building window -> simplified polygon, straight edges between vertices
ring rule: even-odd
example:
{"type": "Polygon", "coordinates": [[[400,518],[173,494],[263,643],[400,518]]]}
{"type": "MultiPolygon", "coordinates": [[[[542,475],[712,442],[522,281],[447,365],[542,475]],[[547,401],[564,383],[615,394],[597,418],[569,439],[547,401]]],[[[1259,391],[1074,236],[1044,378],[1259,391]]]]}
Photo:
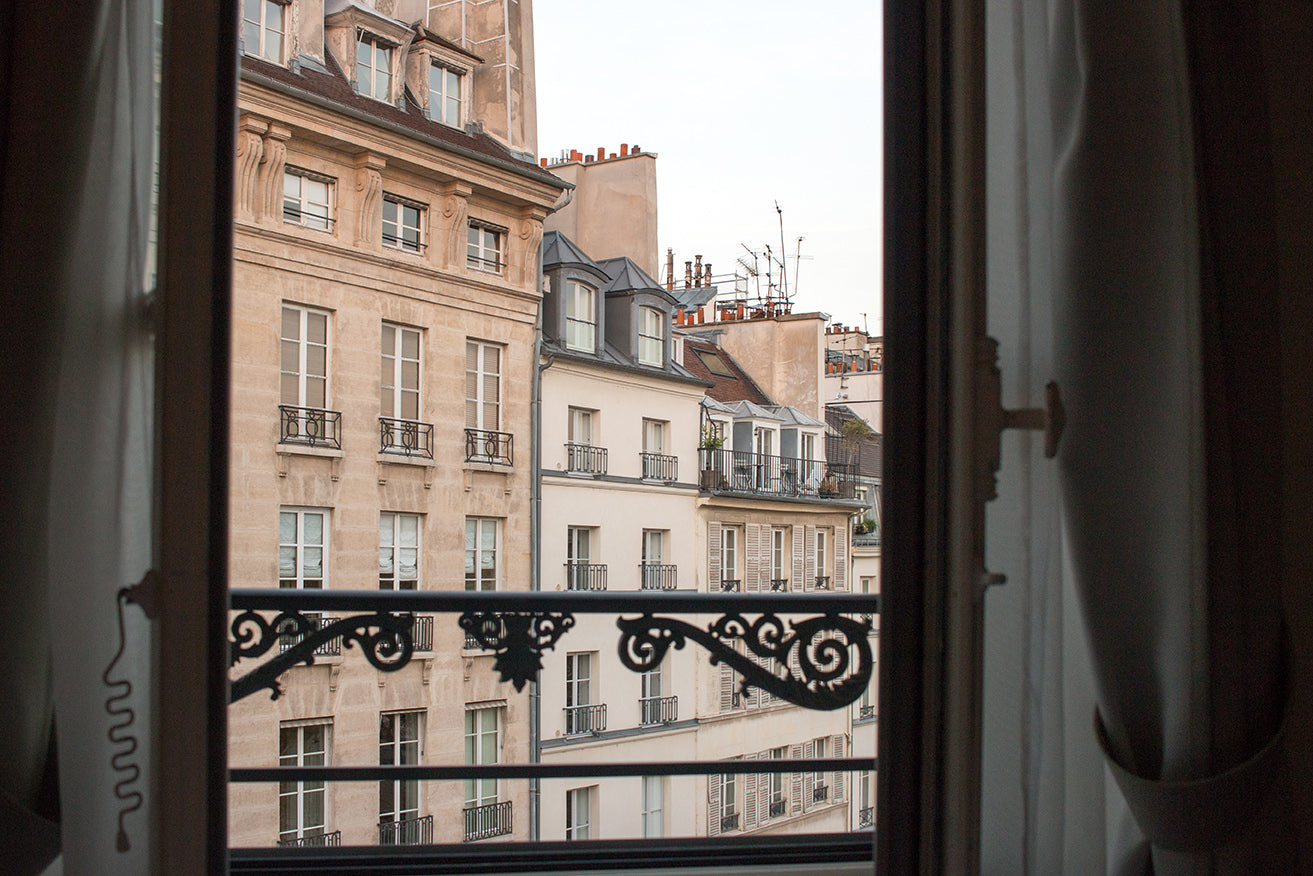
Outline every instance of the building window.
{"type": "Polygon", "coordinates": [[[489,591],[498,589],[498,559],[499,523],[498,519],[467,517],[465,523],[465,590],[470,591],[489,591]]]}
{"type": "Polygon", "coordinates": [[[664,363],[664,314],[657,309],[644,307],[639,310],[638,347],[638,360],[640,364],[661,367],[664,363]]]}
{"type": "Polygon", "coordinates": [[[566,823],[565,838],[569,841],[590,839],[591,833],[591,816],[592,798],[598,786],[593,786],[569,790],[566,795],[566,823]]]}
{"type": "Polygon", "coordinates": [[[418,514],[383,512],[380,516],[379,563],[379,590],[417,590],[419,578],[419,548],[420,518],[418,514]]]}
{"type": "Polygon", "coordinates": [[[418,254],[423,248],[423,224],[425,209],[420,205],[406,201],[392,195],[385,195],[382,204],[382,241],[384,246],[418,254]]]}
{"type": "Polygon", "coordinates": [[[571,652],[566,655],[565,731],[567,735],[601,729],[593,719],[592,704],[592,672],[595,652],[571,652]]]}
{"type": "Polygon", "coordinates": [[[642,837],[663,837],[664,781],[664,777],[656,776],[643,776],[642,781],[642,837]]]}
{"type": "MultiPolygon", "coordinates": [[[[769,781],[769,818],[783,817],[787,814],[786,775],[778,772],[770,774],[769,781]]],[[[787,758],[787,747],[779,747],[771,750],[771,760],[782,760],[787,758]]]]}
{"type": "Polygon", "coordinates": [[[646,479],[673,481],[677,479],[677,457],[666,454],[665,449],[669,423],[663,421],[644,418],[642,424],[641,476],[646,479]]]}
{"type": "MultiPolygon", "coordinates": [[[[818,771],[813,774],[813,784],[812,803],[821,804],[828,802],[829,789],[825,780],[826,772],[818,771]]],[[[827,738],[823,737],[814,740],[812,756],[817,759],[823,759],[827,757],[827,738]]]]}
{"type": "Polygon", "coordinates": [[[720,828],[723,833],[739,829],[739,820],[737,804],[737,774],[723,774],[721,778],[721,823],[720,828]]]}
{"type": "Polygon", "coordinates": [[[665,549],[668,536],[668,530],[644,529],[642,534],[641,553],[641,576],[640,588],[644,590],[673,590],[676,586],[676,567],[672,564],[664,564],[665,549]]]}
{"type": "MultiPolygon", "coordinates": [[[[321,781],[286,782],[279,782],[279,844],[289,844],[324,835],[326,826],[325,784],[321,781]]],[[[315,721],[289,722],[280,725],[279,767],[326,766],[332,724],[330,719],[320,719],[315,721]]]]}
{"type": "Polygon", "coordinates": [[[591,353],[596,351],[596,326],[595,293],[592,288],[576,281],[567,281],[566,286],[566,345],[568,349],[591,353]]]}
{"type": "Polygon", "coordinates": [[[500,430],[500,380],[503,351],[502,346],[470,340],[466,345],[466,369],[465,374],[466,396],[466,428],[495,431],[500,430]]]}
{"type": "MultiPolygon", "coordinates": [[[[380,715],[379,732],[379,762],[380,766],[403,765],[419,765],[422,754],[424,711],[385,712],[380,715]]],[[[395,780],[379,782],[379,823],[411,821],[419,817],[419,782],[415,780],[395,780]]]]}
{"type": "Polygon", "coordinates": [[[577,408],[569,408],[569,442],[573,444],[586,445],[593,445],[593,417],[594,411],[577,408]]]}
{"type": "Polygon", "coordinates": [[[419,382],[420,372],[420,334],[418,330],[383,322],[381,345],[381,381],[380,412],[383,417],[413,420],[419,420],[420,400],[419,382]]]}
{"type": "MultiPolygon", "coordinates": [[[[496,764],[500,762],[501,737],[500,732],[500,707],[467,708],[465,714],[465,764],[469,766],[496,764]]],[[[498,781],[494,778],[465,779],[465,805],[467,810],[498,803],[498,781]]]]}
{"type": "Polygon", "coordinates": [[[786,550],[786,530],[782,528],[772,528],[771,533],[771,576],[770,589],[783,591],[788,589],[789,567],[789,556],[786,550]]]}
{"type": "Polygon", "coordinates": [[[663,697],[662,672],[662,664],[658,664],[650,670],[641,673],[641,695],[644,700],[663,697]]]}
{"type": "Polygon", "coordinates": [[[467,231],[467,268],[500,274],[504,265],[502,258],[503,232],[499,229],[470,222],[467,231]]]}
{"type": "Polygon", "coordinates": [[[831,580],[828,571],[828,530],[817,528],[815,535],[814,557],[816,578],[814,583],[817,589],[830,589],[831,580]]]}
{"type": "Polygon", "coordinates": [[[243,28],[242,33],[243,51],[247,54],[263,58],[274,63],[283,63],[283,42],[285,30],[285,6],[274,0],[243,0],[243,28]]]}
{"type": "Polygon", "coordinates": [[[357,93],[385,102],[390,100],[392,48],[376,36],[361,31],[357,38],[356,86],[357,93]]]}
{"type": "Polygon", "coordinates": [[[720,578],[722,591],[736,591],[741,590],[741,580],[739,576],[739,566],[737,552],[739,540],[739,534],[736,528],[724,525],[721,529],[720,578]]]}
{"type": "Polygon", "coordinates": [[[645,418],[642,425],[643,433],[643,452],[657,454],[664,454],[667,422],[645,418]]]}
{"type": "Polygon", "coordinates": [[[279,527],[280,538],[279,555],[279,588],[320,589],[328,586],[327,558],[329,511],[320,509],[298,509],[284,508],[280,510],[279,527]]]}
{"type": "Polygon", "coordinates": [[[282,404],[322,410],[328,406],[327,381],[329,351],[328,314],[324,312],[284,305],[282,310],[281,366],[280,395],[282,404]]]}
{"type": "Polygon", "coordinates": [[[331,221],[331,202],[334,180],[299,168],[287,167],[284,173],[284,191],[283,218],[285,223],[325,231],[329,230],[331,221]]]}
{"type": "Polygon", "coordinates": [[[429,119],[453,126],[459,127],[461,123],[462,79],[461,73],[438,63],[430,65],[429,76],[429,119]]]}

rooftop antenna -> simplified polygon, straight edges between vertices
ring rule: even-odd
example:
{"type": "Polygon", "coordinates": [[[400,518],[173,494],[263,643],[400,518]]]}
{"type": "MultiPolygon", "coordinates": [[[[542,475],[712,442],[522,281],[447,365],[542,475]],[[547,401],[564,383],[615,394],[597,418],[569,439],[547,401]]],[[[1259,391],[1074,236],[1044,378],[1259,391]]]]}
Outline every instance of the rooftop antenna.
{"type": "Polygon", "coordinates": [[[811,260],[812,256],[802,256],[800,252],[802,241],[806,238],[799,236],[796,241],[795,260],[795,274],[794,289],[796,294],[801,263],[803,259],[811,260]]]}
{"type": "Polygon", "coordinates": [[[781,292],[784,299],[789,300],[787,277],[787,268],[784,261],[786,253],[782,215],[782,211],[776,199],[775,206],[779,219],[781,247],[781,273],[782,277],[781,286],[781,292]]]}

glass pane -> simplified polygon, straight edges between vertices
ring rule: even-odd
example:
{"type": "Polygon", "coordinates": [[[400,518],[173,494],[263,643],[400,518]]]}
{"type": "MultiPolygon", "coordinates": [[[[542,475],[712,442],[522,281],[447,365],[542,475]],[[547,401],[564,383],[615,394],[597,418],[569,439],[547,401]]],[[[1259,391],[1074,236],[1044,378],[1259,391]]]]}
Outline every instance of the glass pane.
{"type": "Polygon", "coordinates": [[[485,375],[484,382],[484,393],[483,400],[487,402],[496,402],[500,400],[499,395],[499,378],[494,375],[485,375]]]}
{"type": "Polygon", "coordinates": [[[481,734],[481,763],[486,764],[492,764],[497,763],[496,738],[496,732],[488,732],[481,734]]]}
{"type": "Polygon", "coordinates": [[[416,549],[412,548],[404,548],[400,550],[399,563],[401,577],[409,579],[416,577],[417,573],[417,561],[418,553],[416,549]]]}
{"type": "Polygon", "coordinates": [[[296,548],[291,546],[282,546],[279,552],[279,577],[282,579],[294,579],[296,575],[296,548]]]}
{"type": "Polygon", "coordinates": [[[484,550],[490,552],[494,550],[496,545],[496,526],[490,521],[486,521],[482,528],[482,532],[481,545],[484,550]]]}
{"type": "Polygon", "coordinates": [[[407,358],[412,359],[418,359],[419,355],[419,332],[411,330],[402,330],[402,355],[407,358]]]}
{"type": "Polygon", "coordinates": [[[318,313],[308,313],[306,322],[307,328],[307,338],[311,343],[318,344],[326,344],[327,340],[327,315],[318,313]]]}
{"type": "Polygon", "coordinates": [[[306,374],[318,377],[322,377],[326,375],[326,358],[327,352],[326,347],[318,346],[309,346],[306,350],[306,374]]]}
{"type": "Polygon", "coordinates": [[[284,308],[282,311],[282,338],[295,340],[300,338],[299,328],[300,326],[300,312],[292,308],[284,308]]]}
{"type": "Polygon", "coordinates": [[[307,545],[322,545],[323,541],[323,515],[318,513],[304,513],[303,518],[304,540],[307,545]]]}
{"type": "Polygon", "coordinates": [[[459,125],[460,121],[460,104],[458,98],[449,96],[446,101],[446,112],[443,121],[450,125],[459,125]]]}
{"type": "Polygon", "coordinates": [[[324,793],[322,789],[308,790],[304,793],[304,827],[322,827],[324,823],[324,793]]]}
{"type": "Polygon", "coordinates": [[[418,546],[418,531],[419,519],[417,515],[408,515],[401,515],[398,519],[400,530],[398,540],[399,544],[407,546],[418,546]]]}
{"type": "Polygon", "coordinates": [[[280,536],[280,542],[284,544],[294,544],[296,541],[297,523],[297,514],[294,512],[280,512],[279,528],[280,536]]]}
{"type": "Polygon", "coordinates": [[[379,571],[381,576],[385,575],[390,576],[393,572],[393,550],[388,547],[380,547],[379,554],[379,571]]]}
{"type": "Polygon", "coordinates": [[[300,371],[299,344],[294,340],[284,340],[281,344],[280,367],[281,371],[294,374],[300,371]]]}
{"type": "Polygon", "coordinates": [[[417,361],[403,360],[401,364],[401,386],[411,389],[417,389],[419,378],[419,365],[417,361]]]}
{"type": "Polygon", "coordinates": [[[305,587],[319,586],[318,582],[322,579],[322,548],[314,547],[306,547],[304,551],[302,563],[305,587]]]}
{"type": "Polygon", "coordinates": [[[401,418],[411,420],[419,420],[419,394],[414,391],[408,390],[401,393],[401,405],[400,414],[401,418]]]}

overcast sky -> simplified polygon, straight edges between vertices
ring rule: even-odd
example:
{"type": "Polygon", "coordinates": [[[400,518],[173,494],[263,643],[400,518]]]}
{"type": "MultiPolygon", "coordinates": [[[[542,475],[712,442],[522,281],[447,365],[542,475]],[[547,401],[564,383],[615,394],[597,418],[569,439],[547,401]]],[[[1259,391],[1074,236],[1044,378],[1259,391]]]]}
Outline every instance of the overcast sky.
{"type": "Polygon", "coordinates": [[[809,4],[788,0],[665,0],[657,3],[536,0],[534,10],[540,156],[555,158],[567,149],[616,151],[623,142],[658,154],[660,264],[668,246],[674,249],[678,276],[687,260],[700,253],[718,275],[734,270],[745,245],[760,253],[766,244],[779,255],[780,229],[775,203],[782,207],[789,279],[795,312],[822,310],[838,321],[880,333],[881,38],[880,4],[869,0],[838,0],[809,4]],[[801,236],[801,263],[792,258],[801,236]]]}

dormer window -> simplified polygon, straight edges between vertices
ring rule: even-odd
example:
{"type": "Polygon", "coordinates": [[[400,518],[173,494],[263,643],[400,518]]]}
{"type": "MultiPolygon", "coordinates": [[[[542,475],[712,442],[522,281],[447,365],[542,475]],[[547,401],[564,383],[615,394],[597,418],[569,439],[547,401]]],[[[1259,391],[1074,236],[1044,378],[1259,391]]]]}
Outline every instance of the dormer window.
{"type": "Polygon", "coordinates": [[[392,76],[392,59],[393,47],[373,34],[361,31],[357,39],[356,90],[362,95],[386,102],[390,99],[392,76]]]}
{"type": "Polygon", "coordinates": [[[243,50],[247,54],[263,58],[274,63],[283,63],[283,42],[285,30],[285,5],[274,0],[243,0],[243,50]]]}
{"type": "Polygon", "coordinates": [[[655,308],[641,307],[639,311],[638,342],[638,360],[640,364],[658,367],[664,365],[664,314],[655,308]]]}
{"type": "Polygon", "coordinates": [[[592,353],[596,348],[595,290],[577,281],[567,281],[565,298],[566,324],[565,341],[568,349],[592,353]]]}
{"type": "Polygon", "coordinates": [[[459,127],[461,123],[462,90],[463,78],[459,70],[435,62],[429,66],[429,115],[431,119],[451,126],[459,127]]]}

